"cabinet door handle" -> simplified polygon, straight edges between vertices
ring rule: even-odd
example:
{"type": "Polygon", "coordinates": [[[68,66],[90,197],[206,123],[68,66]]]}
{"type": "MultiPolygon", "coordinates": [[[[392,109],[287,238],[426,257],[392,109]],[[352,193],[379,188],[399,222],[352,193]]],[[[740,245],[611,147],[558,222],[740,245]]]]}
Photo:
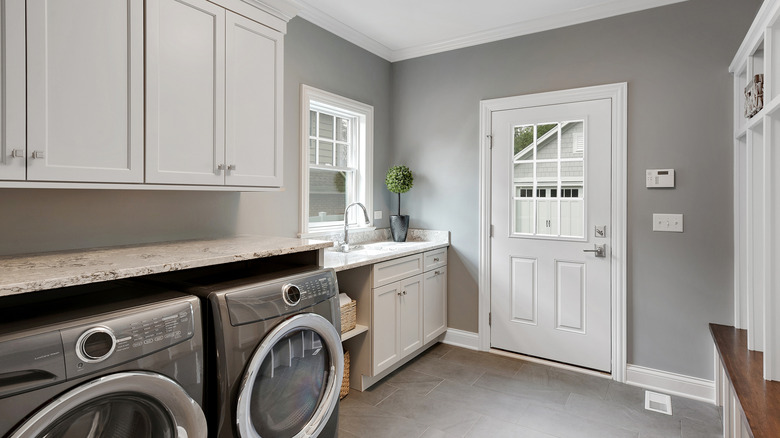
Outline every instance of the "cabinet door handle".
{"type": "Polygon", "coordinates": [[[401,294],[403,293],[399,291],[397,294],[399,296],[403,295],[401,294]]]}
{"type": "Polygon", "coordinates": [[[24,151],[20,149],[13,149],[11,152],[11,157],[14,158],[24,158],[24,151]]]}
{"type": "Polygon", "coordinates": [[[231,164],[227,166],[227,169],[232,171],[236,170],[236,166],[235,164],[231,164]]]}
{"type": "Polygon", "coordinates": [[[45,158],[45,153],[42,151],[33,151],[32,155],[30,156],[34,159],[41,159],[45,158]]]}
{"type": "Polygon", "coordinates": [[[434,275],[440,275],[441,273],[440,271],[436,270],[435,272],[434,270],[434,275]]]}
{"type": "Polygon", "coordinates": [[[433,257],[433,262],[439,262],[439,258],[435,257],[434,259],[433,257]]]}
{"type": "Polygon", "coordinates": [[[219,173],[225,170],[225,165],[223,164],[218,164],[217,167],[217,173],[219,173]]]}

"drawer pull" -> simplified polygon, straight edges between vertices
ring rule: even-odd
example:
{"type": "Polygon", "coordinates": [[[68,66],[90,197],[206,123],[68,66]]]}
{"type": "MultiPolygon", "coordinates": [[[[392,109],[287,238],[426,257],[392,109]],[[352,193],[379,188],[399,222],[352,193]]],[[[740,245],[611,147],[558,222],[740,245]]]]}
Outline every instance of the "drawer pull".
{"type": "Polygon", "coordinates": [[[441,275],[441,272],[437,270],[435,272],[434,270],[434,275],[441,275]]]}
{"type": "Polygon", "coordinates": [[[438,257],[434,257],[436,258],[433,258],[433,262],[439,262],[439,258],[438,257]]]}

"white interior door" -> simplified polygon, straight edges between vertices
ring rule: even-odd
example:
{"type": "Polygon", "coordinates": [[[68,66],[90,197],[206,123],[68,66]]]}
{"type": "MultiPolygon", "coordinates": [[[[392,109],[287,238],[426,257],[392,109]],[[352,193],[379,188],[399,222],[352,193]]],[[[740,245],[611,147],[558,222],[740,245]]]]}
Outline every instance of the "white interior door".
{"type": "Polygon", "coordinates": [[[497,348],[611,373],[611,253],[610,249],[611,209],[611,99],[602,99],[570,103],[522,108],[492,112],[491,215],[494,229],[491,244],[491,347],[497,348]],[[592,252],[595,245],[603,246],[603,253],[592,252]]]}

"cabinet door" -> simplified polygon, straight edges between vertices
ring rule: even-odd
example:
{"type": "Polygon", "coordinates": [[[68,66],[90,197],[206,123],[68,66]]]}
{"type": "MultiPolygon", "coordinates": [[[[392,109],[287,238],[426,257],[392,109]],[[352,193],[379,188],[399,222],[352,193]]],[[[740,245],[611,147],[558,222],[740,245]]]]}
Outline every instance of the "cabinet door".
{"type": "Polygon", "coordinates": [[[0,60],[2,64],[0,68],[0,179],[9,180],[24,180],[26,175],[26,133],[25,54],[25,0],[0,0],[0,60]]]}
{"type": "Polygon", "coordinates": [[[446,266],[425,273],[424,277],[423,292],[424,296],[423,311],[423,321],[424,343],[428,343],[447,330],[447,275],[446,266]]]}
{"type": "Polygon", "coordinates": [[[136,0],[27,0],[27,96],[28,180],[106,182],[143,182],[143,3],[136,0]]]}
{"type": "Polygon", "coordinates": [[[401,345],[401,357],[405,357],[423,345],[423,275],[417,275],[400,282],[400,314],[399,333],[401,345]]]}
{"type": "Polygon", "coordinates": [[[372,318],[372,324],[373,376],[377,375],[391,366],[400,359],[400,340],[398,332],[400,321],[400,315],[399,300],[401,292],[401,285],[397,282],[385,286],[373,289],[372,318]]]}
{"type": "Polygon", "coordinates": [[[268,186],[281,187],[283,160],[282,154],[283,48],[283,37],[281,33],[228,11],[226,17],[226,155],[227,170],[225,184],[240,186],[268,186]]]}
{"type": "Polygon", "coordinates": [[[146,112],[146,182],[153,183],[220,185],[224,183],[224,134],[225,9],[204,0],[146,0],[146,85],[147,89],[146,112]]]}

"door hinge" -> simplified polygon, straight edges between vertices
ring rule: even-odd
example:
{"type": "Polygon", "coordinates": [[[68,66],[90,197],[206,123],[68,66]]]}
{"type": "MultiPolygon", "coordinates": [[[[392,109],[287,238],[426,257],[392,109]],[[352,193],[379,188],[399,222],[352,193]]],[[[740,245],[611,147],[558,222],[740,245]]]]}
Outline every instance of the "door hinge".
{"type": "Polygon", "coordinates": [[[494,136],[490,135],[485,136],[489,139],[489,141],[488,145],[491,150],[493,147],[493,137],[494,136]]]}
{"type": "Polygon", "coordinates": [[[489,233],[491,238],[494,237],[494,225],[491,224],[490,226],[490,230],[489,233]]]}
{"type": "Polygon", "coordinates": [[[489,312],[489,326],[492,326],[492,312],[489,312]]]}

